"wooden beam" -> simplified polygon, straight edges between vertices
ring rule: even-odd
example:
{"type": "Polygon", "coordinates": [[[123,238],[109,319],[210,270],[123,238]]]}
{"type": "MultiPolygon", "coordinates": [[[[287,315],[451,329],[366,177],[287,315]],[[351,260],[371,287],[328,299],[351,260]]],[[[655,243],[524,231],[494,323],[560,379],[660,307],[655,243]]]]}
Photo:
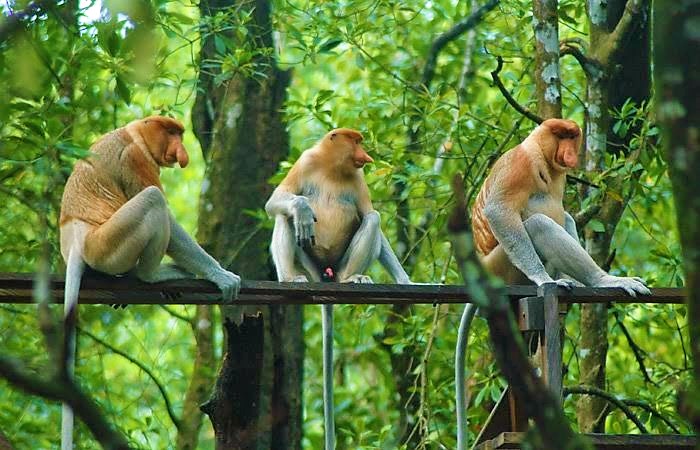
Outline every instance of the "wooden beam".
{"type": "Polygon", "coordinates": [[[561,406],[562,399],[562,365],[562,351],[561,330],[559,312],[559,298],[556,293],[557,289],[555,283],[546,283],[538,288],[539,295],[543,298],[544,308],[544,329],[543,338],[544,356],[543,365],[544,379],[547,385],[561,406]]]}
{"type": "MultiPolygon", "coordinates": [[[[239,305],[270,304],[382,304],[407,303],[416,304],[471,303],[465,286],[456,285],[343,284],[339,283],[281,283],[270,281],[243,280],[239,297],[234,303],[239,305]]],[[[210,304],[219,302],[219,293],[215,285],[203,280],[182,280],[151,284],[145,283],[130,277],[114,277],[92,272],[84,276],[80,294],[80,304],[210,304]]],[[[557,292],[560,303],[606,303],[614,301],[621,303],[656,303],[679,304],[684,302],[685,290],[673,288],[652,289],[652,295],[633,298],[614,288],[577,288],[567,291],[560,288],[557,292]]],[[[33,273],[0,273],[0,303],[32,303],[33,273]]],[[[513,300],[538,294],[535,286],[509,286],[506,293],[513,300]]],[[[51,286],[53,303],[62,303],[64,283],[63,276],[53,276],[51,286]]]]}

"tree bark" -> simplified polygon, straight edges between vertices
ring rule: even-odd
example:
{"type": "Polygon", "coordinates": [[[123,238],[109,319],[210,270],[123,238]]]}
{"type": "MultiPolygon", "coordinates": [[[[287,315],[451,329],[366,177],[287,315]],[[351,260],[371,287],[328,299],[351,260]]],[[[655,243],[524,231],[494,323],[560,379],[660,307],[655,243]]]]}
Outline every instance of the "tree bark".
{"type": "Polygon", "coordinates": [[[654,29],[655,49],[655,75],[658,116],[662,125],[666,154],[672,183],[680,236],[687,289],[688,322],[693,358],[693,383],[681,397],[681,410],[693,425],[696,432],[700,429],[700,197],[700,176],[700,105],[695,94],[700,91],[700,61],[694,55],[700,54],[700,41],[698,37],[698,24],[700,20],[700,8],[695,0],[659,0],[657,4],[654,29]]]}
{"type": "Polygon", "coordinates": [[[538,115],[543,118],[560,118],[562,113],[561,94],[561,84],[559,64],[559,40],[558,27],[557,0],[534,0],[533,5],[533,25],[535,37],[535,82],[536,86],[538,115]]]}
{"type": "Polygon", "coordinates": [[[259,398],[261,387],[261,372],[263,368],[262,356],[264,327],[262,315],[255,316],[249,315],[244,318],[239,326],[230,320],[225,322],[227,340],[226,344],[227,350],[212,396],[201,408],[212,420],[215,432],[217,450],[257,450],[259,435],[265,432],[266,425],[258,421],[260,405],[259,398]]]}
{"type": "MultiPolygon", "coordinates": [[[[611,129],[610,110],[620,107],[629,98],[639,103],[648,98],[650,89],[649,32],[649,2],[645,0],[593,0],[588,3],[588,12],[590,31],[588,62],[584,66],[587,78],[586,100],[587,104],[585,131],[585,167],[588,172],[602,171],[606,154],[619,148],[618,144],[627,145],[634,134],[630,132],[625,139],[616,138],[611,129]],[[609,143],[617,144],[610,148],[609,143]]],[[[601,304],[582,305],[580,322],[581,336],[580,384],[605,389],[605,372],[608,344],[607,308],[601,304]]],[[[602,199],[600,212],[596,216],[606,229],[601,233],[588,228],[584,232],[586,250],[600,266],[608,265],[612,238],[628,200],[606,195],[602,199]]],[[[577,403],[577,420],[581,432],[604,432],[607,403],[604,399],[584,394],[577,403]]],[[[609,190],[616,190],[621,187],[620,179],[611,178],[605,181],[609,190]]],[[[587,195],[592,195],[590,186],[581,190],[587,195]]]]}
{"type": "MultiPolygon", "coordinates": [[[[289,145],[281,111],[291,77],[290,73],[279,69],[274,58],[270,1],[210,0],[200,2],[201,18],[208,18],[224,8],[252,13],[247,35],[235,31],[242,24],[235,24],[219,32],[234,47],[253,52],[254,71],[265,74],[253,79],[240,72],[222,74],[220,67],[207,67],[200,70],[198,95],[193,110],[193,123],[207,163],[207,168],[201,194],[198,239],[224,265],[245,278],[260,279],[274,279],[268,252],[270,232],[260,224],[260,220],[245,211],[259,211],[273,189],[267,181],[277,170],[279,163],[288,155],[289,145]],[[216,75],[223,75],[224,81],[215,80],[216,75]]],[[[262,359],[256,408],[248,411],[254,416],[238,423],[258,423],[250,447],[258,449],[298,449],[301,445],[301,387],[303,360],[302,308],[298,306],[272,307],[224,307],[224,322],[241,323],[241,317],[261,313],[265,319],[261,345],[240,350],[242,354],[238,360],[231,361],[226,370],[235,372],[245,365],[245,361],[262,359]]],[[[209,63],[220,58],[213,34],[206,34],[203,39],[200,60],[209,63]]],[[[244,383],[226,385],[238,399],[247,394],[244,383]]],[[[247,430],[240,427],[227,430],[228,437],[247,430]]],[[[227,376],[223,370],[219,378],[227,376]]]]}

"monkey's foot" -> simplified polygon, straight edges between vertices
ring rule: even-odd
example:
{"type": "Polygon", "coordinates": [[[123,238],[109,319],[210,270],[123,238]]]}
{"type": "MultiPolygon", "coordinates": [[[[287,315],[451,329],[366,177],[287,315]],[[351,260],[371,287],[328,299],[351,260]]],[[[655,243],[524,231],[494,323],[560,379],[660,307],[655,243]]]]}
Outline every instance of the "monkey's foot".
{"type": "Polygon", "coordinates": [[[570,290],[580,284],[578,283],[574,280],[566,278],[561,278],[554,281],[557,285],[557,286],[562,287],[568,290],[570,290]]]}
{"type": "Polygon", "coordinates": [[[650,291],[646,286],[644,280],[638,277],[619,277],[605,274],[594,286],[597,287],[615,287],[623,289],[628,294],[633,297],[637,297],[637,294],[647,295],[651,295],[650,291]]]}
{"type": "Polygon", "coordinates": [[[373,284],[373,281],[369,276],[360,274],[356,274],[348,277],[342,280],[341,279],[341,283],[354,283],[369,284],[373,284]]]}

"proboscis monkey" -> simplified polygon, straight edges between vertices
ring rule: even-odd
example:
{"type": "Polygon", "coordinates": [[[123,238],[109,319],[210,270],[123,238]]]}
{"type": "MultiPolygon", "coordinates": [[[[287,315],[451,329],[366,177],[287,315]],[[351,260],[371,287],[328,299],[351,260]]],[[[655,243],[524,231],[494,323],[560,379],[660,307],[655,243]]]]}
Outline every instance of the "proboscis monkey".
{"type": "MultiPolygon", "coordinates": [[[[360,132],[351,129],[341,128],[329,132],[311,148],[303,152],[266,204],[266,212],[276,220],[270,248],[279,281],[305,282],[332,279],[342,282],[371,283],[371,279],[364,273],[377,258],[398,284],[409,284],[410,280],[381,230],[379,213],[373,209],[368,188],[364,178],[363,166],[373,160],[361,145],[363,138],[360,132]]],[[[323,305],[324,397],[325,439],[327,450],[334,449],[332,367],[332,305],[323,305]]]]}
{"type": "MultiPolygon", "coordinates": [[[[66,184],[62,200],[60,218],[60,238],[61,252],[67,265],[64,303],[66,316],[72,316],[77,304],[81,278],[86,265],[98,271],[113,275],[129,273],[146,282],[155,282],[199,276],[213,282],[221,289],[223,300],[229,301],[237,296],[241,277],[226,270],[197,244],[177,222],[169,211],[159,178],[161,167],[170,167],[176,163],[184,168],[188,163],[188,155],[182,142],[183,126],[174,118],[151,116],[128,124],[101,137],[91,148],[89,158],[77,162],[66,184]],[[159,264],[166,253],[170,255],[178,267],[159,264]]],[[[73,414],[69,407],[64,405],[62,432],[62,449],[72,449],[73,414]]],[[[74,361],[74,331],[67,332],[68,366],[72,372],[74,361]]]]}
{"type": "MultiPolygon", "coordinates": [[[[651,294],[641,278],[633,277],[620,277],[609,275],[598,266],[579,243],[574,219],[563,209],[566,172],[577,166],[582,131],[574,121],[561,119],[548,119],[537,127],[523,142],[504,154],[497,160],[482,187],[472,208],[472,226],[476,247],[486,268],[509,283],[517,283],[528,279],[538,285],[548,282],[564,273],[586,286],[621,288],[630,295],[651,294]]],[[[565,287],[573,287],[574,281],[560,277],[555,283],[565,287]]]]}

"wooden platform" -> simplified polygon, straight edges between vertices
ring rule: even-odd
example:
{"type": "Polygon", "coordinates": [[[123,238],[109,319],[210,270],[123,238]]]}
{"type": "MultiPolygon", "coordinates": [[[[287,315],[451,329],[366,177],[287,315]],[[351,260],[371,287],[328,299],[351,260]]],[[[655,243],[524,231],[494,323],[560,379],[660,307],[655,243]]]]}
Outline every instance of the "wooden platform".
{"type": "MultiPolygon", "coordinates": [[[[630,435],[595,434],[584,434],[593,443],[595,450],[693,450],[697,441],[697,437],[693,435],[654,435],[650,434],[630,435]]],[[[484,442],[476,446],[473,450],[515,450],[521,448],[520,444],[524,436],[524,433],[511,432],[503,432],[492,439],[484,442]]]]}
{"type": "MultiPolygon", "coordinates": [[[[406,285],[384,284],[310,283],[282,283],[271,281],[243,280],[239,297],[234,303],[242,305],[261,304],[390,304],[397,303],[420,304],[453,303],[471,303],[466,287],[459,285],[406,285]]],[[[209,304],[218,302],[219,292],[215,285],[205,280],[183,280],[150,284],[128,277],[112,277],[93,272],[84,277],[80,292],[80,304],[209,304]]],[[[557,292],[558,302],[562,304],[577,303],[656,303],[679,304],[684,302],[685,290],[675,288],[662,288],[652,289],[652,295],[633,298],[614,288],[598,288],[578,287],[568,291],[560,288],[557,292]]],[[[0,273],[0,303],[32,303],[33,274],[0,273]]],[[[537,288],[533,286],[509,286],[506,290],[508,296],[513,300],[537,295],[537,288]]],[[[54,276],[51,283],[52,303],[63,303],[64,277],[54,276]]]]}

